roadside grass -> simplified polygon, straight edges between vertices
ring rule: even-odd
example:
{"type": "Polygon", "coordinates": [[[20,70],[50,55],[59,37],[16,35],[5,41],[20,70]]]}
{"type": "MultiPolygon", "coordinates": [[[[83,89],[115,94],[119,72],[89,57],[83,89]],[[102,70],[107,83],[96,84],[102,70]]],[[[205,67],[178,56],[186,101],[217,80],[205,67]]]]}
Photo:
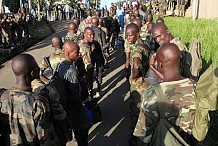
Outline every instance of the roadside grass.
{"type": "Polygon", "coordinates": [[[170,31],[174,37],[179,37],[186,45],[189,48],[192,41],[195,38],[199,39],[201,43],[201,53],[203,61],[203,65],[202,72],[206,70],[209,66],[211,63],[216,64],[218,64],[218,21],[216,20],[201,19],[193,20],[191,18],[175,17],[164,17],[165,24],[167,25],[170,31]]]}

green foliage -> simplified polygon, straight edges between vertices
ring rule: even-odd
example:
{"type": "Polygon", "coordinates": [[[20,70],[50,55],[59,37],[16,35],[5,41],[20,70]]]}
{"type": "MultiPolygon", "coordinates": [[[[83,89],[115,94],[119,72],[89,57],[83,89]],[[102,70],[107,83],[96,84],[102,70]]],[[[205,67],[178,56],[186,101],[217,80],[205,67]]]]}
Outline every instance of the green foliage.
{"type": "Polygon", "coordinates": [[[202,46],[201,47],[201,53],[203,60],[203,71],[207,68],[208,68],[211,63],[218,64],[218,37],[218,22],[217,20],[199,19],[195,20],[195,21],[190,18],[174,17],[165,17],[164,20],[170,31],[172,33],[174,37],[178,37],[185,43],[188,48],[192,42],[193,38],[198,38],[201,42],[202,46]]]}
{"type": "Polygon", "coordinates": [[[12,13],[16,13],[18,10],[20,6],[20,1],[18,0],[4,0],[5,5],[7,6],[12,13]]]}

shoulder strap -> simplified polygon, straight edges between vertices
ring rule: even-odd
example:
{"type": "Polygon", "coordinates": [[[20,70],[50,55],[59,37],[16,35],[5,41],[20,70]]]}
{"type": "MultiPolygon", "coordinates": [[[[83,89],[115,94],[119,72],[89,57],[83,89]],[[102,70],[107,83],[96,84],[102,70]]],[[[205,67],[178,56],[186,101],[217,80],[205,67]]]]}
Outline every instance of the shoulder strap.
{"type": "Polygon", "coordinates": [[[167,107],[164,106],[165,104],[164,105],[165,101],[165,95],[162,88],[159,84],[154,84],[152,85],[151,85],[154,89],[157,95],[158,103],[158,108],[160,115],[161,118],[164,119],[165,119],[165,108],[167,107]]]}

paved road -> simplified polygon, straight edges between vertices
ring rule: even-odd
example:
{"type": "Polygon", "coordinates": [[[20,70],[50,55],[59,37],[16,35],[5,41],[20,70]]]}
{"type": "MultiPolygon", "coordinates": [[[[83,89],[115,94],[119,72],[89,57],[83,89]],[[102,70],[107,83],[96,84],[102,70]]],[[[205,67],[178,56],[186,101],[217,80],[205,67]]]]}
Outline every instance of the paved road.
{"type": "MultiPolygon", "coordinates": [[[[99,104],[101,108],[103,117],[103,122],[96,124],[90,129],[89,134],[89,146],[128,146],[128,139],[130,135],[130,123],[128,115],[129,111],[129,98],[128,85],[124,76],[123,64],[124,60],[123,57],[122,48],[119,47],[113,51],[112,55],[109,62],[110,64],[110,68],[104,72],[104,75],[102,89],[105,93],[99,100],[99,104]]],[[[48,55],[53,51],[50,44],[51,38],[52,36],[57,35],[63,36],[66,34],[68,22],[54,22],[52,25],[56,32],[56,33],[28,49],[25,53],[29,53],[35,57],[39,64],[42,60],[43,56],[48,55]]],[[[11,60],[0,66],[0,87],[11,88],[15,83],[15,79],[12,73],[11,68],[11,60]]],[[[69,146],[76,146],[76,142],[71,142],[66,145],[69,146]]]]}

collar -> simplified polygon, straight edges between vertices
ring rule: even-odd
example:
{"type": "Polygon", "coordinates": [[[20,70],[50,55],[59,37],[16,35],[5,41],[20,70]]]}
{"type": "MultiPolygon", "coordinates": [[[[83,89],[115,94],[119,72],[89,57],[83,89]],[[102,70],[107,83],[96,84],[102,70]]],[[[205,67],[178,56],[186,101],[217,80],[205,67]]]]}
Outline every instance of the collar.
{"type": "Polygon", "coordinates": [[[17,84],[12,88],[14,89],[18,89],[18,90],[31,92],[32,90],[32,88],[30,87],[18,84],[17,84]]]}

